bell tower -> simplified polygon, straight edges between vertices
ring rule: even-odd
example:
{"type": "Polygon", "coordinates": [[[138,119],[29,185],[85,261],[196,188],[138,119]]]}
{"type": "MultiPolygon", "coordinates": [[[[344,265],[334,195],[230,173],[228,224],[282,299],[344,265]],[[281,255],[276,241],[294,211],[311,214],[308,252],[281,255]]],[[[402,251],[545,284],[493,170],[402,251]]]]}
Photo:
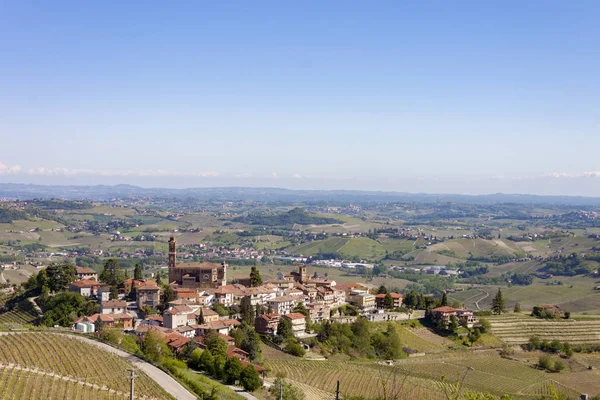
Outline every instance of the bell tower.
{"type": "Polygon", "coordinates": [[[171,236],[169,242],[168,264],[169,282],[173,282],[174,279],[175,281],[175,276],[174,272],[176,265],[176,241],[174,237],[175,236],[171,236]]]}

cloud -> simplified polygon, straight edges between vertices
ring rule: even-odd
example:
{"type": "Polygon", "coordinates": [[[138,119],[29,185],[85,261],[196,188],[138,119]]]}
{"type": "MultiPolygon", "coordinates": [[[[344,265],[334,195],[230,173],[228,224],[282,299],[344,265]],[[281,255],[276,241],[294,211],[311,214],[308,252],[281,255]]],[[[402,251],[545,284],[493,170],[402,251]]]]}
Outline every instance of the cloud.
{"type": "Polygon", "coordinates": [[[292,177],[298,179],[302,179],[303,177],[303,176],[297,173],[296,173],[292,175],[292,177]]]}
{"type": "Polygon", "coordinates": [[[0,175],[11,175],[18,174],[22,171],[22,167],[18,165],[13,166],[9,166],[1,162],[0,163],[0,175]]]}
{"type": "MultiPolygon", "coordinates": [[[[200,172],[196,171],[176,172],[168,171],[160,169],[145,169],[137,170],[131,169],[127,170],[113,169],[76,169],[59,167],[55,168],[41,167],[27,169],[23,173],[33,176],[65,176],[69,177],[78,176],[93,176],[116,177],[215,177],[220,175],[215,171],[206,171],[200,172]]],[[[2,168],[0,165],[0,174],[2,174],[2,168]]],[[[21,171],[20,166],[18,172],[21,171]]]]}
{"type": "Polygon", "coordinates": [[[600,177],[600,171],[587,171],[589,172],[577,173],[576,173],[554,172],[547,175],[548,177],[553,178],[593,178],[600,177]]]}

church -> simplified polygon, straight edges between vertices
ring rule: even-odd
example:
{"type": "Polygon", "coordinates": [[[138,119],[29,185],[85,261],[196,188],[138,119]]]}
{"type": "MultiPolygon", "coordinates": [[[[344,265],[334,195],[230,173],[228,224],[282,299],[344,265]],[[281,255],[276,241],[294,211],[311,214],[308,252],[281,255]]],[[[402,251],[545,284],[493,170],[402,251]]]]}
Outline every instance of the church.
{"type": "Polygon", "coordinates": [[[213,263],[209,262],[195,263],[183,263],[177,264],[176,259],[176,239],[171,235],[169,242],[168,267],[169,283],[173,283],[180,287],[193,288],[215,288],[221,286],[226,285],[226,274],[227,264],[223,263],[213,263]]]}

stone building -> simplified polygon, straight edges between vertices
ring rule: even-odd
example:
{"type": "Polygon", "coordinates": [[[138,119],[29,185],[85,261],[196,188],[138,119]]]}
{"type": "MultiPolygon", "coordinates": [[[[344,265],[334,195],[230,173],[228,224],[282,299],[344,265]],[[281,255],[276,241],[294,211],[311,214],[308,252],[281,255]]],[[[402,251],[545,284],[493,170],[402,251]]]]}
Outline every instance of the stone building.
{"type": "Polygon", "coordinates": [[[213,263],[209,262],[197,263],[183,263],[177,264],[176,259],[176,242],[174,237],[171,237],[169,241],[168,269],[169,277],[169,283],[176,283],[179,287],[202,288],[215,288],[226,284],[226,274],[227,264],[223,263],[213,263]]]}

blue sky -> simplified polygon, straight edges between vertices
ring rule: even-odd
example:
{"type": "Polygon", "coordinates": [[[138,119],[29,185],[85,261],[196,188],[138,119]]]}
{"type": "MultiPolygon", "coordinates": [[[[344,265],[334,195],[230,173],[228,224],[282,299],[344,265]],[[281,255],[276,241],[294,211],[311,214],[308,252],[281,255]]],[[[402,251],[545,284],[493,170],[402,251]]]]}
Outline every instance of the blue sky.
{"type": "Polygon", "coordinates": [[[0,182],[107,184],[129,183],[147,186],[273,186],[293,188],[394,190],[416,192],[580,194],[600,196],[600,46],[600,3],[594,1],[410,2],[209,2],[17,2],[0,4],[0,182]]]}

